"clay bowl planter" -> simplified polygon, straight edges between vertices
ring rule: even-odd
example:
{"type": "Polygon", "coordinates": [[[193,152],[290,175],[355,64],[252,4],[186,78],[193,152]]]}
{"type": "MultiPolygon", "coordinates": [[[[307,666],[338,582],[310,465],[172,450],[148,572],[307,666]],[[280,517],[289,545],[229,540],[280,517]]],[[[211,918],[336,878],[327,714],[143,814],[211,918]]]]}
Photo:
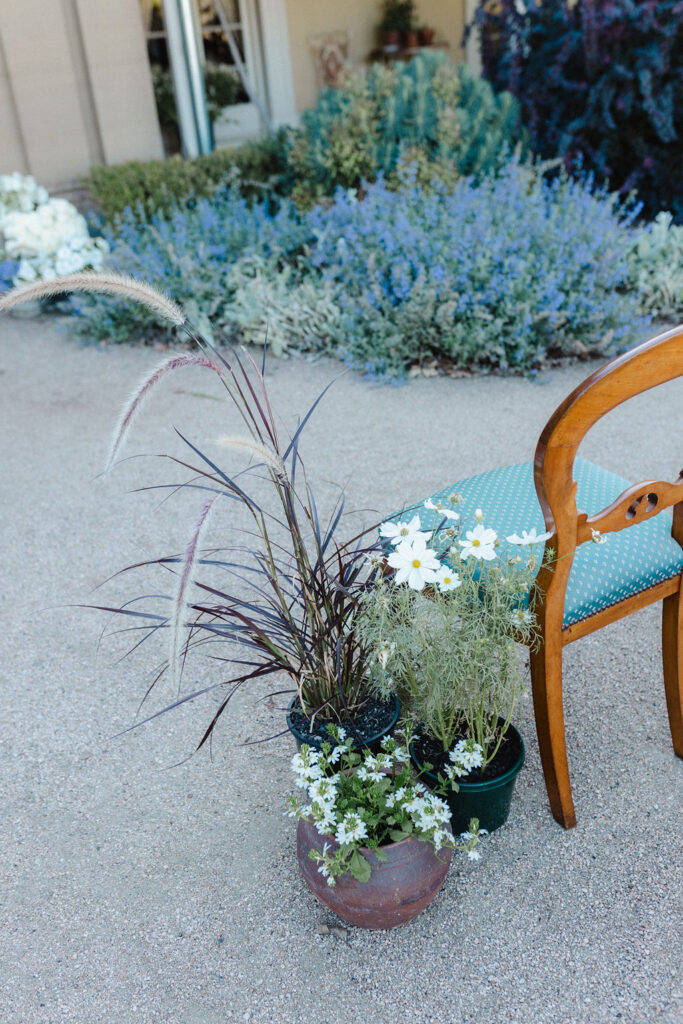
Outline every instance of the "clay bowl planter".
{"type": "MultiPolygon", "coordinates": [[[[370,713],[364,717],[362,708],[354,723],[355,731],[345,722],[339,723],[344,726],[348,734],[353,740],[354,750],[368,750],[377,754],[381,748],[381,740],[392,732],[398,720],[400,709],[398,699],[393,695],[385,705],[377,701],[369,701],[370,713]]],[[[304,742],[310,747],[319,750],[323,742],[330,742],[330,737],[323,723],[317,731],[309,732],[306,726],[306,720],[300,710],[299,697],[295,696],[289,703],[286,719],[288,727],[295,739],[298,751],[304,742]]]]}
{"type": "Polygon", "coordinates": [[[368,929],[390,929],[411,921],[434,900],[444,882],[452,857],[452,849],[441,849],[437,854],[431,844],[411,837],[382,847],[387,856],[387,860],[379,861],[373,852],[366,849],[362,851],[371,864],[372,872],[368,882],[359,882],[348,873],[338,878],[332,888],[318,870],[317,862],[309,858],[309,851],[315,849],[322,850],[325,843],[332,849],[338,847],[333,837],[321,835],[313,824],[300,818],[297,830],[297,855],[300,869],[307,886],[319,900],[349,924],[368,929]]]}
{"type": "MultiPolygon", "coordinates": [[[[458,793],[451,789],[444,795],[452,814],[451,823],[454,833],[458,834],[468,830],[470,818],[478,818],[480,828],[492,832],[501,827],[508,819],[516,778],[524,764],[525,750],[522,736],[511,724],[506,733],[506,756],[504,761],[497,756],[491,763],[484,779],[469,779],[465,777],[458,780],[458,793]]],[[[438,786],[437,772],[427,771],[423,769],[413,741],[410,748],[411,758],[417,769],[422,772],[421,779],[430,789],[438,786]]]]}

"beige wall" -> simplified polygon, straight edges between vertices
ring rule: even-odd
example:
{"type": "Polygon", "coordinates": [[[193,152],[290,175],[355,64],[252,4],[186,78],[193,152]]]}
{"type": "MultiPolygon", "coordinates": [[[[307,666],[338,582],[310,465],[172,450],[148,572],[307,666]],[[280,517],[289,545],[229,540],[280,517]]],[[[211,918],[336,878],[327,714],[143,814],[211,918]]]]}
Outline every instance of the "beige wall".
{"type": "Polygon", "coordinates": [[[52,188],[85,174],[93,163],[162,156],[162,150],[138,0],[35,0],[0,4],[0,174],[17,170],[33,174],[40,183],[52,188]]]}
{"type": "MultiPolygon", "coordinates": [[[[350,36],[350,57],[353,64],[362,64],[379,43],[377,28],[381,14],[380,0],[315,0],[286,0],[289,36],[294,86],[297,109],[301,110],[313,105],[317,90],[314,61],[309,42],[310,35],[347,30],[350,36]]],[[[416,0],[418,22],[435,28],[437,40],[449,42],[449,51],[455,60],[463,60],[464,53],[460,45],[463,33],[465,0],[416,0]]]]}

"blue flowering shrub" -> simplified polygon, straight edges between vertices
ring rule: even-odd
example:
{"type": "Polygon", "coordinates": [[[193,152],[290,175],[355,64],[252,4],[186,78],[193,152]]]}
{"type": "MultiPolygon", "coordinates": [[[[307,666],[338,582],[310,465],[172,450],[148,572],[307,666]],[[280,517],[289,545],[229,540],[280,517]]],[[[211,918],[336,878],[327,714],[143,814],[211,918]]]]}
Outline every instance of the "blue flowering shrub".
{"type": "MultiPolygon", "coordinates": [[[[211,333],[220,322],[224,307],[231,294],[227,278],[232,267],[239,258],[260,257],[275,271],[281,262],[295,259],[308,238],[308,230],[292,203],[285,203],[274,213],[266,202],[252,204],[235,189],[226,189],[210,199],[198,199],[194,208],[176,206],[168,213],[158,213],[141,220],[138,211],[128,210],[102,229],[110,248],[106,268],[150,282],[174,298],[203,331],[211,333]]],[[[74,330],[89,341],[125,342],[137,334],[169,330],[146,308],[111,297],[81,294],[68,300],[74,330]]]]}
{"type": "MultiPolygon", "coordinates": [[[[266,333],[276,354],[287,348],[325,350],[341,356],[350,366],[381,380],[399,377],[413,364],[436,358],[467,369],[528,372],[556,358],[604,354],[632,343],[644,334],[640,292],[634,284],[643,256],[632,255],[641,230],[631,226],[638,208],[628,211],[613,197],[562,175],[549,180],[539,171],[512,161],[495,177],[459,180],[453,187],[438,182],[426,190],[418,184],[415,170],[405,170],[398,191],[381,180],[366,186],[362,200],[354,190],[338,190],[333,200],[304,213],[284,199],[275,213],[267,204],[251,204],[229,189],[213,200],[199,200],[194,209],[177,208],[169,215],[155,214],[146,225],[127,213],[106,230],[111,268],[154,283],[176,299],[196,323],[216,339],[262,341],[266,333]]],[[[81,335],[93,340],[128,340],[131,335],[165,330],[146,309],[97,295],[71,299],[72,323],[81,335]]]]}
{"type": "Polygon", "coordinates": [[[551,181],[513,161],[498,175],[475,184],[463,179],[448,191],[438,185],[426,192],[407,175],[400,191],[390,191],[381,180],[369,187],[361,203],[354,193],[338,191],[331,207],[317,206],[308,216],[314,238],[309,257],[324,281],[335,286],[341,315],[333,336],[341,356],[354,367],[379,377],[400,375],[406,366],[428,356],[443,356],[463,367],[528,371],[550,358],[601,353],[634,342],[644,326],[636,293],[625,291],[629,280],[630,222],[638,211],[627,214],[612,197],[562,176],[551,181]]]}

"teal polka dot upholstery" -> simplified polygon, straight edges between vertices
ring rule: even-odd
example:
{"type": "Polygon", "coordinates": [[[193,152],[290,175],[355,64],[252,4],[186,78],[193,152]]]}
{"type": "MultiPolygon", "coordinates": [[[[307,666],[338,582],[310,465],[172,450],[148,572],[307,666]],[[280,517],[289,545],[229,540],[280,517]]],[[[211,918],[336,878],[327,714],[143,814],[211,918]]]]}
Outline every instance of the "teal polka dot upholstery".
{"type": "MultiPolygon", "coordinates": [[[[585,543],[576,549],[565,599],[564,629],[658,583],[678,575],[683,570],[683,550],[671,536],[672,516],[667,510],[654,517],[618,532],[606,534],[605,544],[585,543]]],[[[464,531],[475,525],[474,511],[481,507],[485,526],[494,529],[501,538],[535,527],[538,533],[545,532],[544,520],[535,489],[532,462],[527,462],[483,473],[455,483],[432,495],[432,500],[460,513],[464,531]],[[454,506],[448,499],[453,492],[460,494],[462,501],[454,506]]],[[[628,481],[586,460],[577,458],[574,463],[574,478],[577,484],[577,507],[590,515],[603,509],[629,486],[628,481]]],[[[441,521],[440,513],[427,510],[421,504],[407,507],[399,518],[406,518],[406,513],[419,515],[423,529],[430,531],[441,521]]],[[[542,545],[534,545],[534,550],[540,557],[542,545]]]]}

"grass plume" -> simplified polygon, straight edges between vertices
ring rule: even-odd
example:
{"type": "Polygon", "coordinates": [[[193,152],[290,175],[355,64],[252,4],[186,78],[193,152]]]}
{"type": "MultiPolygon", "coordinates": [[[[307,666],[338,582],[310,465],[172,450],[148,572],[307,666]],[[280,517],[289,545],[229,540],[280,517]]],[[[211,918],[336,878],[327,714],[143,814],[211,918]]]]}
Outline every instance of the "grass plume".
{"type": "Polygon", "coordinates": [[[178,327],[183,327],[187,319],[181,308],[161,292],[149,285],[129,276],[112,273],[99,273],[92,272],[67,275],[44,281],[39,281],[15,288],[0,299],[0,314],[26,301],[51,297],[72,291],[101,292],[114,294],[135,301],[139,302],[166,321],[178,327]]]}
{"type": "Polygon", "coordinates": [[[186,595],[191,579],[199,548],[200,541],[209,519],[212,507],[221,495],[217,495],[204,506],[192,531],[185,553],[180,573],[177,592],[175,596],[171,629],[171,646],[169,658],[174,689],[179,693],[180,685],[180,675],[179,666],[182,644],[182,630],[187,606],[186,595]]]}
{"type": "Polygon", "coordinates": [[[147,397],[159,380],[172,370],[189,366],[201,366],[212,369],[222,377],[223,372],[219,365],[207,356],[201,353],[185,353],[178,355],[173,355],[166,359],[150,374],[141,381],[130,398],[124,405],[113,433],[111,444],[105,467],[105,473],[109,470],[120,451],[129,429],[132,423],[147,397]]]}
{"type": "Polygon", "coordinates": [[[284,464],[281,458],[271,451],[264,445],[253,439],[238,437],[224,436],[219,438],[217,443],[222,446],[244,451],[263,461],[281,480],[288,480],[284,464]]]}

